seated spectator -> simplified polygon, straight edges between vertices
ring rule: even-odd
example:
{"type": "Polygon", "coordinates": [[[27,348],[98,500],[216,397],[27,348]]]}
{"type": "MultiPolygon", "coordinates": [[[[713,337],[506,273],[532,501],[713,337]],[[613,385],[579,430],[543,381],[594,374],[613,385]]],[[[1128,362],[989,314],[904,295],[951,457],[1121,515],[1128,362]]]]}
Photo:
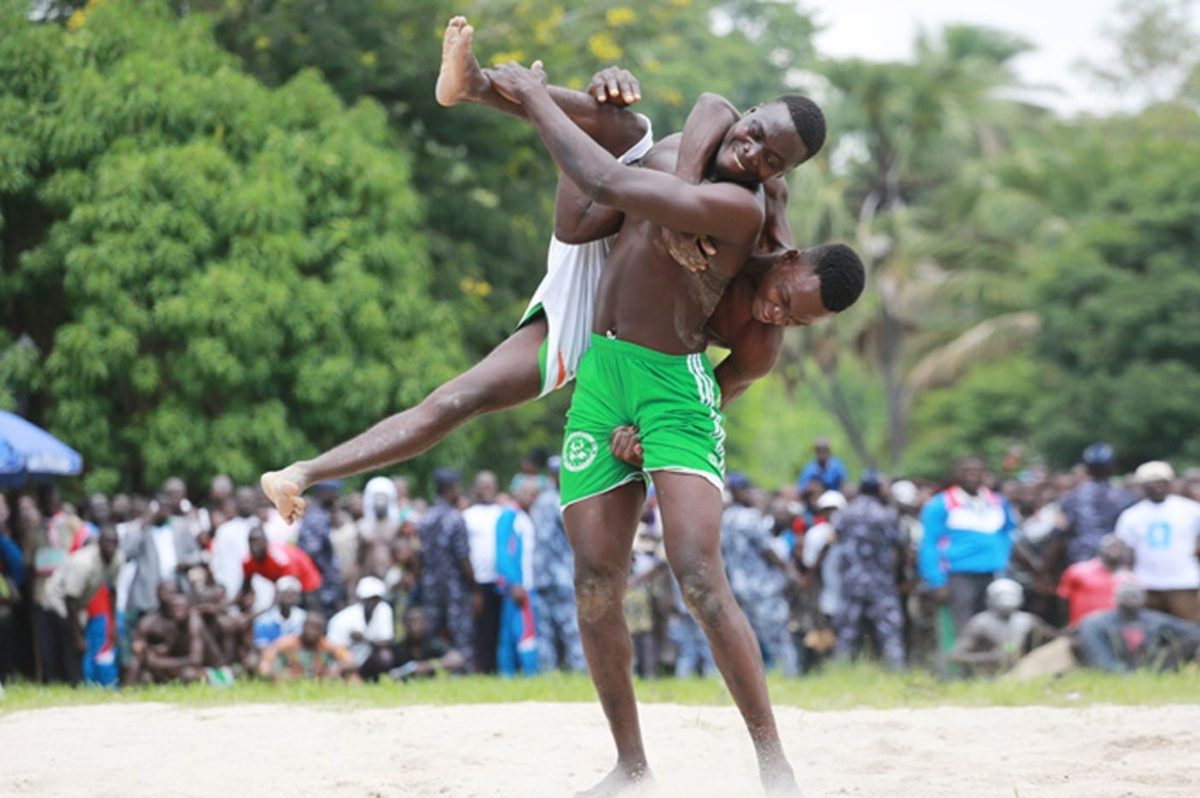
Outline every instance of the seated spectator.
{"type": "Polygon", "coordinates": [[[376,681],[379,675],[392,669],[391,645],[394,641],[394,617],[392,609],[384,600],[386,591],[382,580],[375,577],[362,577],[356,588],[357,602],[346,607],[331,618],[328,625],[328,638],[333,644],[349,649],[354,664],[363,680],[376,681]]]}
{"type": "Polygon", "coordinates": [[[307,614],[305,610],[298,606],[301,599],[301,584],[295,577],[288,576],[279,579],[276,585],[276,602],[270,609],[255,618],[253,622],[254,645],[259,649],[264,649],[269,645],[284,636],[298,636],[302,631],[307,614]]]}
{"type": "Polygon", "coordinates": [[[1110,610],[1116,607],[1115,591],[1121,573],[1125,566],[1128,554],[1126,547],[1115,535],[1110,534],[1102,537],[1099,543],[1099,553],[1098,557],[1071,565],[1064,571],[1057,590],[1057,595],[1068,603],[1068,620],[1070,627],[1077,627],[1083,618],[1094,612],[1110,610]]]}
{"type": "Polygon", "coordinates": [[[355,680],[357,676],[351,655],[345,648],[332,643],[324,636],[325,616],[319,611],[312,611],[307,614],[300,634],[281,637],[264,650],[259,667],[260,676],[274,682],[286,682],[301,679],[325,679],[344,678],[355,680]]]}
{"type": "Polygon", "coordinates": [[[286,576],[291,576],[299,581],[307,603],[314,605],[319,603],[317,592],[321,586],[321,576],[310,557],[297,546],[268,540],[262,526],[256,526],[250,530],[248,538],[250,553],[243,563],[243,579],[242,592],[251,591],[251,578],[257,574],[274,583],[286,576]]]}
{"type": "Polygon", "coordinates": [[[108,527],[100,533],[98,543],[84,546],[68,556],[64,565],[55,570],[46,583],[39,616],[38,635],[43,675],[47,682],[66,682],[73,685],[79,684],[82,678],[83,655],[87,648],[84,636],[85,609],[102,587],[116,579],[123,561],[119,548],[119,537],[114,527],[108,527]]]}
{"type": "Polygon", "coordinates": [[[133,631],[132,660],[126,679],[130,684],[163,683],[174,681],[194,682],[204,678],[204,636],[202,619],[189,605],[187,598],[177,592],[172,592],[166,597],[165,610],[143,616],[133,631]]]}
{"type": "Polygon", "coordinates": [[[1176,667],[1193,658],[1200,640],[1200,625],[1189,623],[1161,612],[1146,609],[1146,590],[1136,583],[1124,581],[1116,589],[1117,610],[1092,614],[1082,621],[1079,630],[1080,654],[1085,665],[1114,673],[1126,673],[1141,668],[1163,670],[1176,667]]]}
{"type": "Polygon", "coordinates": [[[443,638],[428,636],[428,625],[423,608],[415,606],[405,610],[403,622],[406,633],[404,640],[392,646],[392,659],[394,666],[388,675],[400,680],[417,677],[433,677],[443,672],[460,673],[465,671],[466,659],[443,638]]]}
{"type": "Polygon", "coordinates": [[[1055,630],[1035,615],[1019,610],[1025,598],[1020,584],[1010,579],[997,579],[986,588],[987,609],[969,620],[956,640],[949,656],[950,661],[967,667],[971,673],[995,675],[1009,670],[1024,654],[1056,636],[1055,630]]]}

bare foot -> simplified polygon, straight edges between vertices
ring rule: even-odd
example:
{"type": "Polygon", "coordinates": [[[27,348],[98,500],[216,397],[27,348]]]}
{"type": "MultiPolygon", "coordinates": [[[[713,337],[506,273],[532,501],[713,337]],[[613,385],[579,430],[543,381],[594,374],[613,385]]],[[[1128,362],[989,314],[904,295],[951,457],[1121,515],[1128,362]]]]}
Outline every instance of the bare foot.
{"type": "Polygon", "coordinates": [[[791,767],[786,761],[782,760],[769,765],[765,764],[760,766],[760,777],[766,798],[803,798],[791,767]]]}
{"type": "Polygon", "coordinates": [[[297,472],[294,465],[281,471],[263,473],[260,483],[264,492],[288,524],[295,522],[303,515],[306,503],[300,494],[306,486],[302,477],[297,472]]]}
{"type": "Polygon", "coordinates": [[[464,101],[477,99],[491,84],[483,73],[472,51],[473,29],[461,15],[450,19],[444,34],[442,60],[435,91],[437,102],[448,107],[464,101]]]}
{"type": "Polygon", "coordinates": [[[605,798],[618,795],[642,788],[653,786],[653,778],[648,768],[645,764],[630,767],[618,763],[608,775],[592,788],[576,793],[575,798],[605,798]]]}

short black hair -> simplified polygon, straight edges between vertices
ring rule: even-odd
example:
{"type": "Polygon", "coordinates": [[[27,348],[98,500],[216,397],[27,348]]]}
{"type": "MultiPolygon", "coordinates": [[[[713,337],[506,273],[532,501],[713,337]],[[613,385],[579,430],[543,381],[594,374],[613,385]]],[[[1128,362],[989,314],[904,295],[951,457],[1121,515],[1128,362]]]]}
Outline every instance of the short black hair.
{"type": "Polygon", "coordinates": [[[823,113],[817,104],[810,99],[801,95],[789,94],[778,97],[773,101],[783,103],[787,108],[795,128],[803,142],[807,152],[805,161],[816,155],[822,149],[826,136],[826,121],[823,113]]]}
{"type": "Polygon", "coordinates": [[[865,283],[865,271],[862,261],[852,248],[843,244],[830,244],[810,248],[807,253],[813,264],[813,270],[820,282],[821,301],[826,310],[835,313],[841,312],[855,303],[862,293],[865,283]]]}

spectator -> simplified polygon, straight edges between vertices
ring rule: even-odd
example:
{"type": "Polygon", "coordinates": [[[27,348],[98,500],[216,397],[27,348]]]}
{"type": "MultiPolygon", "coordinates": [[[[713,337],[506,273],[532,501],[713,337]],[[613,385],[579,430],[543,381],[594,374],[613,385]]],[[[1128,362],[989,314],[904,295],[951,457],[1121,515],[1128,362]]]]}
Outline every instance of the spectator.
{"type": "Polygon", "coordinates": [[[392,564],[392,543],[399,534],[401,525],[395,482],[388,477],[375,477],[368,482],[364,491],[364,505],[366,513],[358,523],[358,534],[355,558],[358,575],[369,575],[384,578],[392,564]]]}
{"type": "Polygon", "coordinates": [[[138,623],[133,632],[132,661],[126,680],[131,684],[162,683],[174,681],[192,682],[204,679],[204,643],[203,624],[199,614],[190,607],[186,597],[171,588],[165,597],[163,612],[155,612],[145,615],[138,623]]]}
{"type": "Polygon", "coordinates": [[[827,654],[835,648],[836,636],[832,630],[832,623],[839,613],[841,608],[840,559],[834,524],[838,513],[846,507],[846,498],[838,491],[827,491],[816,501],[816,508],[821,520],[805,534],[801,562],[808,573],[817,577],[813,580],[817,590],[817,611],[812,628],[805,634],[804,645],[811,656],[818,658],[827,654]]]}
{"type": "Polygon", "coordinates": [[[497,671],[504,676],[514,676],[519,665],[522,675],[529,676],[538,673],[538,647],[531,592],[533,584],[534,533],[532,523],[527,513],[540,491],[538,483],[532,479],[522,482],[514,497],[520,509],[505,508],[497,522],[496,586],[502,597],[497,657],[497,671]]]}
{"type": "Polygon", "coordinates": [[[321,576],[321,583],[317,591],[317,601],[326,613],[330,613],[342,605],[345,595],[340,578],[341,568],[333,548],[332,533],[337,511],[337,501],[341,483],[336,481],[326,481],[313,486],[315,501],[309,505],[301,521],[297,542],[300,549],[309,556],[321,576]]]}
{"type": "Polygon", "coordinates": [[[322,583],[320,574],[308,555],[297,546],[276,542],[268,542],[266,534],[261,526],[253,526],[248,537],[249,555],[243,562],[243,574],[242,593],[252,592],[252,577],[261,576],[273,584],[283,577],[290,576],[298,580],[309,604],[319,605],[317,593],[322,583]]]}
{"type": "Polygon", "coordinates": [[[356,679],[357,675],[351,655],[346,649],[331,642],[324,636],[325,616],[319,611],[313,611],[306,616],[300,634],[283,637],[271,644],[263,653],[258,672],[263,678],[276,682],[286,682],[298,680],[320,680],[341,678],[356,679]]]}
{"type": "MultiPolygon", "coordinates": [[[[235,498],[234,483],[228,475],[219,474],[212,478],[210,485],[207,508],[202,508],[199,512],[200,521],[203,528],[214,532],[222,525],[233,517],[235,513],[235,498]]],[[[229,594],[234,595],[236,590],[229,594]]]]}
{"type": "Polygon", "coordinates": [[[425,610],[417,605],[405,610],[404,625],[406,632],[404,639],[393,647],[392,658],[395,666],[388,674],[394,678],[404,680],[411,678],[433,677],[441,673],[461,673],[467,664],[461,653],[451,647],[443,638],[429,636],[425,610]]]}
{"type": "Polygon", "coordinates": [[[424,515],[418,527],[421,552],[420,559],[420,588],[421,600],[426,609],[430,636],[448,635],[452,644],[464,657],[469,665],[474,662],[472,615],[482,600],[475,578],[469,552],[468,534],[462,515],[457,509],[460,488],[458,471],[450,468],[440,468],[432,474],[438,498],[424,515]]]}
{"type": "Polygon", "coordinates": [[[518,472],[512,477],[509,487],[509,493],[514,496],[522,485],[528,482],[534,483],[538,493],[548,488],[551,480],[543,473],[548,461],[546,453],[543,449],[539,448],[528,453],[521,458],[518,472]]]}
{"type": "Polygon", "coordinates": [[[1032,613],[1019,611],[1024,599],[1022,586],[1014,580],[1003,578],[990,583],[986,589],[987,609],[969,619],[956,639],[949,657],[951,661],[966,667],[970,673],[997,675],[1012,668],[1024,654],[1056,636],[1054,629],[1032,613]]]}
{"type": "Polygon", "coordinates": [[[350,650],[351,658],[361,677],[367,681],[377,681],[380,674],[389,671],[393,666],[390,648],[394,641],[395,629],[392,608],[384,600],[386,591],[383,582],[375,577],[367,576],[359,580],[355,592],[358,601],[340,611],[329,620],[327,633],[330,643],[350,650]]]}
{"type": "Polygon", "coordinates": [[[789,609],[787,594],[789,583],[796,583],[798,578],[787,561],[780,557],[773,544],[772,532],[775,522],[754,505],[751,482],[745,474],[732,471],[726,481],[733,500],[723,513],[721,528],[721,553],[734,597],[745,613],[763,651],[766,667],[777,669],[787,676],[799,675],[798,655],[790,637],[788,625],[789,609]]]}
{"type": "MultiPolygon", "coordinates": [[[[114,607],[115,603],[114,584],[117,579],[103,583],[86,605],[86,624],[84,630],[86,648],[82,663],[82,678],[85,683],[115,688],[119,681],[119,669],[116,656],[118,637],[115,627],[114,607]]],[[[97,493],[89,496],[85,520],[72,545],[73,552],[98,539],[103,529],[111,528],[116,531],[112,523],[110,503],[105,495],[97,493]]]]}
{"type": "MultiPolygon", "coordinates": [[[[224,587],[227,596],[235,597],[241,593],[244,579],[243,565],[249,554],[249,537],[251,529],[258,525],[257,513],[261,502],[259,492],[254,488],[243,487],[237,489],[234,495],[234,515],[216,529],[211,549],[210,567],[215,581],[224,587]]],[[[260,577],[260,584],[252,586],[261,603],[258,608],[262,610],[270,606],[271,594],[267,588],[270,584],[260,577]]]]}
{"type": "Polygon", "coordinates": [[[180,477],[170,477],[163,484],[162,491],[165,495],[165,502],[173,527],[184,530],[194,542],[206,528],[198,509],[188,500],[186,483],[180,477]]]}
{"type": "Polygon", "coordinates": [[[9,505],[4,494],[0,492],[0,683],[6,680],[14,667],[14,654],[16,646],[13,618],[15,609],[21,602],[20,592],[26,580],[26,570],[23,553],[20,546],[8,535],[8,525],[10,518],[9,505]]]}
{"type": "Polygon", "coordinates": [[[25,527],[33,531],[33,600],[35,607],[42,604],[47,581],[66,561],[76,534],[83,522],[61,506],[58,490],[53,484],[39,485],[37,502],[27,501],[20,505],[21,519],[25,527]]]}
{"type": "Polygon", "coordinates": [[[181,481],[168,481],[177,493],[171,493],[164,487],[147,507],[136,526],[127,533],[121,543],[124,556],[136,566],[125,607],[125,624],[131,629],[136,627],[143,616],[159,608],[158,585],[165,580],[180,588],[184,587],[183,575],[188,568],[201,562],[202,554],[193,534],[193,526],[181,515],[172,516],[172,507],[179,507],[177,495],[181,481]]]}
{"type": "Polygon", "coordinates": [[[1060,503],[1060,542],[1052,548],[1047,558],[1045,579],[1054,580],[1060,565],[1067,566],[1093,559],[1098,555],[1101,537],[1114,532],[1118,516],[1135,502],[1137,497],[1122,487],[1111,483],[1115,455],[1111,447],[1104,443],[1094,443],[1083,451],[1083,460],[1089,479],[1062,496],[1060,503]]]}
{"type": "Polygon", "coordinates": [[[1113,673],[1127,673],[1145,666],[1159,670],[1175,667],[1193,657],[1200,638],[1200,626],[1180,620],[1164,613],[1146,609],[1147,592],[1134,582],[1122,582],[1116,589],[1117,610],[1094,613],[1082,621],[1078,633],[1083,664],[1113,673]]]}
{"type": "Polygon", "coordinates": [[[534,612],[539,650],[539,665],[544,672],[560,668],[570,671],[583,672],[586,668],[578,624],[574,586],[574,557],[564,529],[558,486],[560,457],[554,456],[549,459],[550,480],[546,489],[540,493],[529,511],[534,530],[533,562],[534,594],[534,612]]]}
{"type": "Polygon", "coordinates": [[[841,589],[841,606],[834,622],[837,638],[837,654],[840,659],[849,659],[856,654],[864,619],[872,628],[884,659],[890,668],[900,671],[906,665],[903,635],[903,615],[898,586],[906,545],[897,512],[883,503],[881,477],[873,470],[867,470],[861,477],[858,495],[838,515],[834,525],[840,553],[838,564],[841,589]]]}
{"type": "MultiPolygon", "coordinates": [[[[922,523],[924,532],[918,563],[920,576],[937,601],[948,606],[954,635],[958,635],[972,617],[986,608],[986,591],[996,574],[1003,572],[1008,564],[1016,522],[1008,501],[984,486],[984,462],[977,457],[966,457],[958,462],[953,486],[933,497],[922,510],[922,523]]],[[[950,647],[951,640],[943,640],[943,651],[950,647]]]]}
{"type": "Polygon", "coordinates": [[[1200,621],[1200,504],[1186,497],[1169,494],[1174,473],[1170,465],[1164,462],[1152,461],[1139,466],[1134,479],[1141,485],[1146,497],[1122,513],[1117,521],[1116,534],[1133,552],[1133,576],[1147,592],[1146,607],[1165,612],[1192,623],[1200,621]]]}
{"type": "Polygon", "coordinates": [[[644,679],[657,678],[660,653],[659,639],[656,634],[654,583],[659,576],[669,571],[666,560],[659,553],[662,537],[657,524],[647,524],[644,519],[636,534],[630,564],[627,587],[622,604],[623,612],[633,647],[633,663],[635,674],[644,679]]]}
{"type": "Polygon", "coordinates": [[[255,618],[253,623],[255,647],[263,650],[272,643],[283,637],[300,635],[307,615],[305,610],[299,607],[302,592],[299,580],[289,575],[278,579],[275,592],[276,602],[270,609],[255,618]]]}
{"type": "Polygon", "coordinates": [[[1068,603],[1068,622],[1071,627],[1077,627],[1083,619],[1094,612],[1111,610],[1116,607],[1115,591],[1121,573],[1125,567],[1128,553],[1123,542],[1112,533],[1101,538],[1098,557],[1068,566],[1058,586],[1057,595],[1068,603]]]}
{"type": "Polygon", "coordinates": [[[43,678],[48,682],[65,682],[75,686],[81,682],[83,656],[87,648],[84,636],[83,612],[101,587],[115,579],[122,563],[119,547],[119,539],[115,529],[110,527],[101,532],[97,543],[85,546],[70,555],[63,566],[55,570],[46,584],[38,619],[38,631],[43,678]]]}
{"type": "Polygon", "coordinates": [[[804,466],[797,481],[797,488],[803,493],[813,480],[820,480],[825,490],[840,491],[846,476],[845,466],[840,459],[832,455],[829,439],[821,437],[814,440],[814,459],[804,466]]]}
{"type": "Polygon", "coordinates": [[[462,516],[467,529],[472,569],[482,600],[475,617],[474,651],[476,672],[488,674],[496,672],[496,655],[499,639],[500,617],[503,594],[496,586],[497,524],[505,508],[497,503],[498,483],[495,474],[490,471],[482,471],[477,474],[472,490],[474,503],[462,512],[462,516]]]}

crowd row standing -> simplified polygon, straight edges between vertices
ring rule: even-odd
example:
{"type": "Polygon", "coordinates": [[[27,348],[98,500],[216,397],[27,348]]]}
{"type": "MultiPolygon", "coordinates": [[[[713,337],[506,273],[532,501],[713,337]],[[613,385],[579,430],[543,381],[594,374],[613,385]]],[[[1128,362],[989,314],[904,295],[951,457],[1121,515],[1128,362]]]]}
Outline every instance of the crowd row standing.
{"type": "MultiPolygon", "coordinates": [[[[204,680],[326,678],[378,680],[474,672],[510,675],[586,668],[576,615],[573,560],[559,509],[558,459],[530,456],[503,494],[494,473],[480,472],[464,496],[458,472],[446,467],[435,472],[433,501],[411,498],[404,478],[374,477],[361,492],[345,493],[337,482],[317,485],[302,521],[288,526],[258,491],[215,477],[202,507],[191,504],[183,481],[171,478],[153,498],[92,495],[80,512],[60,503],[53,485],[0,502],[0,682],[16,669],[49,682],[117,684],[204,680]]],[[[1114,478],[1114,452],[1102,443],[1086,449],[1081,467],[1062,475],[1025,474],[989,487],[984,462],[968,456],[959,462],[946,489],[864,472],[854,485],[823,439],[795,485],[767,493],[738,472],[729,474],[721,546],[731,587],[759,639],[767,667],[796,676],[831,658],[876,657],[891,668],[928,667],[944,674],[996,673],[1023,663],[1050,673],[1076,662],[1118,673],[1140,667],[1174,667],[1196,656],[1200,627],[1200,474],[1177,476],[1166,462],[1143,463],[1131,477],[1114,478]]],[[[634,645],[636,672],[646,678],[714,674],[713,658],[666,562],[654,494],[650,490],[632,553],[624,612],[634,645]]]]}

